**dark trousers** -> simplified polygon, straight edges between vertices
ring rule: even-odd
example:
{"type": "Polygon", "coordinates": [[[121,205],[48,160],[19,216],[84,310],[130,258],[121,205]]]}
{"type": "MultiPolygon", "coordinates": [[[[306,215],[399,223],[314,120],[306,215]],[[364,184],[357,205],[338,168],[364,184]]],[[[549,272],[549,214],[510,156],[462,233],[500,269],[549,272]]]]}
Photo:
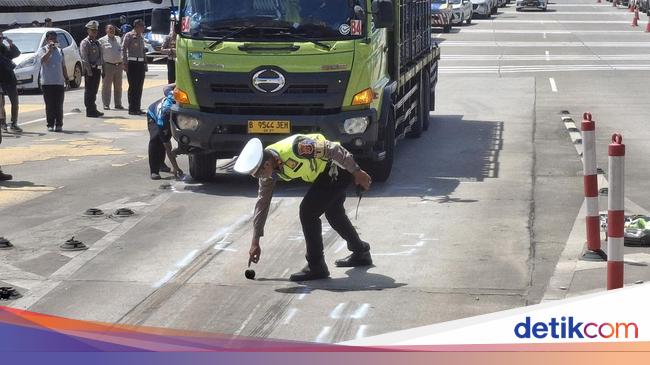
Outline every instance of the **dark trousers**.
{"type": "Polygon", "coordinates": [[[141,110],[141,100],[143,87],[145,76],[145,63],[136,61],[129,61],[128,66],[127,77],[129,86],[128,87],[128,93],[129,111],[136,112],[141,110]]]}
{"type": "Polygon", "coordinates": [[[166,152],[163,143],[163,139],[160,132],[159,128],[155,122],[148,117],[148,129],[150,134],[150,138],[148,146],[148,155],[149,159],[150,173],[154,173],[158,174],[160,172],[160,168],[164,163],[166,152]]]}
{"type": "Polygon", "coordinates": [[[175,69],[175,60],[172,60],[168,59],[167,62],[167,72],[168,82],[169,84],[174,83],[176,78],[175,69]]]}
{"type": "MultiPolygon", "coordinates": [[[[19,107],[18,93],[16,84],[12,83],[2,83],[1,87],[3,91],[3,93],[7,95],[11,103],[11,123],[17,122],[19,107]]],[[[4,95],[0,96],[4,98],[4,95]]]]}
{"type": "Polygon", "coordinates": [[[46,119],[48,127],[61,126],[63,125],[63,113],[64,91],[64,85],[42,85],[43,96],[44,98],[46,110],[46,119]]]}
{"type": "Polygon", "coordinates": [[[84,94],[84,102],[86,109],[86,113],[93,112],[97,112],[96,99],[99,88],[101,77],[101,70],[97,69],[92,69],[92,76],[84,76],[85,87],[84,94]]]}
{"type": "Polygon", "coordinates": [[[346,214],[344,206],[347,188],[351,185],[353,179],[351,173],[339,168],[338,177],[334,180],[328,175],[329,168],[320,174],[310,188],[300,204],[300,219],[306,243],[307,252],[306,257],[310,264],[318,265],[323,258],[323,249],[322,229],[320,217],[324,214],[331,227],[347,242],[348,249],[353,252],[364,252],[369,250],[369,245],[362,241],[346,214]]]}

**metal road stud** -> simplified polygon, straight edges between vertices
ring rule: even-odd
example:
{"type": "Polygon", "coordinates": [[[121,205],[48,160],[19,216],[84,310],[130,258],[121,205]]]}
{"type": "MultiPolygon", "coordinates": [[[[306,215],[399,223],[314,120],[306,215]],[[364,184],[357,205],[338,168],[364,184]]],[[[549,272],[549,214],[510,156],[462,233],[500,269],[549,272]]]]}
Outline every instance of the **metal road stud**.
{"type": "Polygon", "coordinates": [[[612,142],[608,147],[608,167],[610,181],[609,182],[607,230],[608,237],[607,246],[608,257],[607,268],[607,290],[622,288],[624,284],[624,225],[625,221],[624,210],[624,177],[625,167],[624,163],[625,153],[625,146],[622,142],[622,135],[617,133],[612,135],[612,142]]]}

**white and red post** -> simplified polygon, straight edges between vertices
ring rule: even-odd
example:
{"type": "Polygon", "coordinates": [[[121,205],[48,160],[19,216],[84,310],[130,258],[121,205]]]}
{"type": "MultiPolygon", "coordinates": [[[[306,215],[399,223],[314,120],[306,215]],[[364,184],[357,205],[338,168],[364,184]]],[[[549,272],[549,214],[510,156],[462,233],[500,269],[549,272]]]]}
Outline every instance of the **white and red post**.
{"type": "Polygon", "coordinates": [[[609,158],[608,167],[610,184],[608,195],[608,222],[607,229],[608,235],[607,250],[608,254],[607,271],[607,289],[610,290],[624,287],[624,225],[625,221],[624,210],[624,170],[625,146],[622,142],[622,136],[619,134],[612,134],[612,142],[609,146],[608,151],[609,158]]]}
{"type": "Polygon", "coordinates": [[[584,113],[581,126],[583,145],[583,162],[584,184],[584,191],[587,210],[586,219],[586,227],[587,249],[583,255],[583,259],[593,261],[603,261],[607,260],[605,253],[601,250],[600,227],[598,187],[597,172],[595,130],[595,123],[592,119],[591,113],[584,113]]]}

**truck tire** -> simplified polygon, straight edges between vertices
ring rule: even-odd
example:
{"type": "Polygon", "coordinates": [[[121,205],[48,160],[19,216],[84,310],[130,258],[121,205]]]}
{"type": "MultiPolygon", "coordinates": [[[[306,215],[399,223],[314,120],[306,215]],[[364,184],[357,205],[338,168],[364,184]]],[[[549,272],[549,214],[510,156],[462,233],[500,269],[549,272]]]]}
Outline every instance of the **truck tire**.
{"type": "Polygon", "coordinates": [[[452,25],[450,24],[443,26],[443,33],[449,33],[451,31],[452,25]]]}
{"type": "Polygon", "coordinates": [[[209,154],[189,154],[189,168],[190,174],[195,180],[203,182],[212,180],[214,178],[216,171],[216,155],[211,153],[209,154]]]}
{"type": "Polygon", "coordinates": [[[393,108],[391,107],[388,112],[385,129],[383,131],[383,140],[384,150],[386,154],[384,160],[378,161],[370,161],[368,165],[368,172],[372,178],[373,181],[384,182],[388,180],[391,172],[394,158],[395,140],[395,117],[393,108]]]}

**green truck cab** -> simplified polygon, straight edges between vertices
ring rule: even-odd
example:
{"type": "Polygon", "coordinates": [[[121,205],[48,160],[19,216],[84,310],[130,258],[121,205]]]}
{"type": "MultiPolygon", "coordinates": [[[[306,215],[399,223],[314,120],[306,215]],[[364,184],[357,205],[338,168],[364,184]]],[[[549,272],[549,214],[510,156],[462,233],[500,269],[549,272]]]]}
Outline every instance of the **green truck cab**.
{"type": "MultiPolygon", "coordinates": [[[[216,159],[234,157],[251,137],[258,137],[267,145],[295,133],[320,133],[348,148],[377,181],[386,181],[390,174],[396,140],[402,137],[418,137],[429,126],[429,111],[434,110],[439,50],[431,40],[430,19],[430,0],[181,0],[178,4],[175,106],[172,110],[172,131],[181,152],[189,155],[190,175],[200,181],[213,179],[216,169],[216,159]]],[[[153,12],[152,27],[169,27],[169,14],[153,12]]]]}

